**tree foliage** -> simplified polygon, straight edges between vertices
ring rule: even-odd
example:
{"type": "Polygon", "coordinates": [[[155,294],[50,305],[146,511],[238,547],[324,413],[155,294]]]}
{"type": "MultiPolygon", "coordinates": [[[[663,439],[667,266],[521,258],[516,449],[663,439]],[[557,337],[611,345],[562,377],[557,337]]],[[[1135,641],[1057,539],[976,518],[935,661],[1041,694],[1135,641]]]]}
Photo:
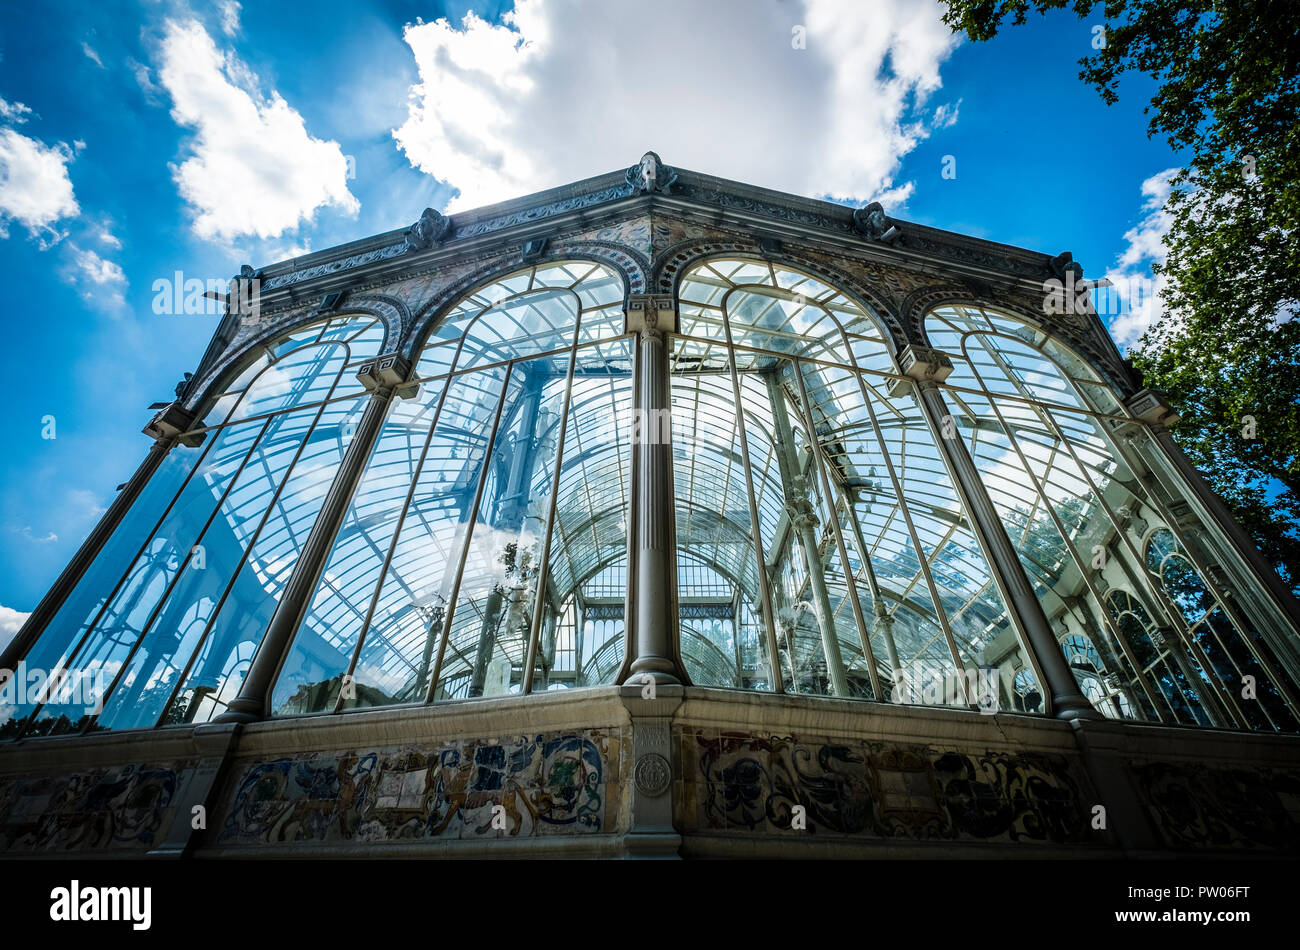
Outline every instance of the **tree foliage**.
{"type": "Polygon", "coordinates": [[[1117,101],[1120,77],[1129,70],[1153,77],[1158,87],[1147,109],[1150,136],[1160,135],[1189,157],[1165,206],[1173,221],[1165,237],[1167,259],[1155,269],[1167,278],[1163,314],[1129,355],[1148,386],[1165,391],[1182,418],[1174,437],[1293,590],[1300,590],[1300,320],[1296,275],[1300,273],[1300,2],[1285,0],[948,0],[944,21],[976,42],[993,38],[1005,21],[1022,25],[1030,11],[1072,10],[1080,19],[1095,19],[1093,52],[1080,60],[1080,78],[1093,85],[1108,104],[1117,101]]]}

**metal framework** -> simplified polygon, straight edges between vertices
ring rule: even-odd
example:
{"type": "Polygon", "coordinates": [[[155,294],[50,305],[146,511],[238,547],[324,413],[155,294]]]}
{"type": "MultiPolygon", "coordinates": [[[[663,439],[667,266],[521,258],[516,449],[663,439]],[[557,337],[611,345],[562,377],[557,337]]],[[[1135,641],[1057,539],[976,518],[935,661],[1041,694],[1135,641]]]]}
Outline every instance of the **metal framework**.
{"type": "MultiPolygon", "coordinates": [[[[149,428],[159,442],[0,663],[102,679],[107,698],[92,712],[40,689],[0,708],[0,736],[8,739],[319,714],[644,681],[1033,714],[1284,732],[1299,731],[1300,661],[1291,602],[1167,437],[1168,411],[1127,374],[1094,315],[1054,327],[1031,307],[1028,251],[972,263],[969,241],[906,225],[887,247],[877,222],[850,216],[664,167],[652,153],[615,185],[594,179],[538,206],[445,220],[430,212],[397,243],[243,277],[264,282],[269,317],[230,312],[193,381],[149,428]],[[543,218],[563,235],[567,213],[607,213],[603,230],[525,240],[521,256],[503,252],[494,228],[524,237],[543,218]],[[702,204],[750,201],[733,216],[791,232],[778,239],[689,222],[702,204]],[[926,270],[945,258],[953,271],[1011,274],[997,289],[971,276],[938,285],[926,270]],[[412,253],[440,280],[382,270],[412,253]],[[336,292],[329,282],[352,268],[374,281],[336,292]],[[440,264],[457,236],[487,249],[440,264]],[[292,286],[315,280],[325,296],[307,309],[292,286]]],[[[1049,274],[1062,257],[1033,265],[1049,274]]]]}

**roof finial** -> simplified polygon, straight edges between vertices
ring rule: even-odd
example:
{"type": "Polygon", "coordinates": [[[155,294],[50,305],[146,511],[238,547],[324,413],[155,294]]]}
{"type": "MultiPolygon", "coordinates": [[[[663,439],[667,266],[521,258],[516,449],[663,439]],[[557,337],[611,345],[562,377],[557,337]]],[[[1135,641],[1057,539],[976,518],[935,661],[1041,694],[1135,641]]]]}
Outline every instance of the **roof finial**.
{"type": "Polygon", "coordinates": [[[648,151],[642,157],[639,163],[628,169],[626,179],[634,194],[645,193],[667,193],[672,185],[677,179],[676,171],[663,164],[656,152],[648,151]]]}

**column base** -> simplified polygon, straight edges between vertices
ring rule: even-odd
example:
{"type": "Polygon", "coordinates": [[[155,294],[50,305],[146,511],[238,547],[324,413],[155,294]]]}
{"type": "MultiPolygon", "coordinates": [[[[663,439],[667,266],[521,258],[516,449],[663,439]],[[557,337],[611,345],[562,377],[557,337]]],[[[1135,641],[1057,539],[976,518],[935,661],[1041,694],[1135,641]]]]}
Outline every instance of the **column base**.
{"type": "Polygon", "coordinates": [[[673,829],[662,830],[629,831],[623,839],[625,859],[652,860],[680,860],[681,836],[673,829]]]}
{"type": "Polygon", "coordinates": [[[1053,697],[1054,718],[1061,720],[1106,720],[1105,716],[1094,708],[1083,694],[1070,694],[1065,696],[1053,697]]]}
{"type": "Polygon", "coordinates": [[[630,673],[624,685],[634,685],[643,684],[647,675],[651,677],[657,685],[681,685],[683,681],[676,666],[670,659],[660,656],[640,656],[631,664],[630,673]]]}
{"type": "Polygon", "coordinates": [[[213,720],[214,723],[229,723],[246,724],[261,721],[267,717],[264,707],[260,704],[247,700],[237,698],[228,705],[227,710],[213,720]]]}

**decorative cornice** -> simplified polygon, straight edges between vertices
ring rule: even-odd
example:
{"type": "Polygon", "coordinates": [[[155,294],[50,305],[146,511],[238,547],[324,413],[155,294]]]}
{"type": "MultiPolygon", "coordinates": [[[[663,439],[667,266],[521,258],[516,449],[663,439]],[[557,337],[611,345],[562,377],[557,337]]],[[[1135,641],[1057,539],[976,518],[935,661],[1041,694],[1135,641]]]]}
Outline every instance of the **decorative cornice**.
{"type": "Polygon", "coordinates": [[[330,261],[300,270],[295,270],[265,279],[263,283],[263,291],[268,292],[328,275],[356,269],[373,263],[398,257],[410,250],[404,238],[400,243],[391,244],[361,253],[338,258],[330,261]]]}
{"type": "Polygon", "coordinates": [[[857,210],[831,202],[794,196],[664,165],[657,155],[649,151],[638,164],[624,170],[473,211],[444,216],[429,208],[413,226],[274,265],[259,271],[264,296],[321,278],[373,267],[403,256],[452,253],[474,239],[628,201],[665,201],[675,206],[690,205],[714,214],[721,209],[752,218],[788,224],[823,232],[826,236],[851,243],[882,245],[898,253],[995,271],[1008,276],[1040,281],[1054,273],[1051,256],[905,222],[886,216],[878,202],[857,210]]]}
{"type": "Polygon", "coordinates": [[[624,273],[628,293],[672,293],[683,267],[707,254],[732,253],[785,263],[831,282],[861,300],[886,326],[892,350],[926,342],[922,322],[929,307],[947,301],[983,302],[1029,318],[1085,355],[1123,395],[1139,388],[1096,314],[1042,316],[1030,298],[1047,279],[1080,270],[1068,253],[1052,256],[901,221],[888,216],[878,201],[857,209],[830,202],[799,197],[668,166],[651,151],[634,166],[552,190],[449,216],[428,208],[412,226],[256,270],[243,269],[260,280],[260,312],[254,316],[230,316],[184,396],[187,405],[255,339],[262,339],[308,317],[369,304],[388,326],[387,349],[409,355],[421,332],[453,298],[512,266],[577,257],[604,261],[624,273]],[[698,234],[661,249],[653,235],[649,245],[583,239],[604,226],[642,216],[652,220],[675,221],[698,234]],[[431,279],[427,299],[410,299],[410,311],[385,289],[402,281],[431,279]]]}

